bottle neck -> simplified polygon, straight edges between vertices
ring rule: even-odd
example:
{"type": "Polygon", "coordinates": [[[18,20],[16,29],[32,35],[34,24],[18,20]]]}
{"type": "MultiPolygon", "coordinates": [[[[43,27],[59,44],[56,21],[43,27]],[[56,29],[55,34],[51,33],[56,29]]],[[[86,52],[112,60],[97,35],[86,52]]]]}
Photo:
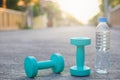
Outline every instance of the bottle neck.
{"type": "Polygon", "coordinates": [[[109,27],[106,22],[101,22],[97,25],[96,30],[98,32],[109,31],[109,27]]]}

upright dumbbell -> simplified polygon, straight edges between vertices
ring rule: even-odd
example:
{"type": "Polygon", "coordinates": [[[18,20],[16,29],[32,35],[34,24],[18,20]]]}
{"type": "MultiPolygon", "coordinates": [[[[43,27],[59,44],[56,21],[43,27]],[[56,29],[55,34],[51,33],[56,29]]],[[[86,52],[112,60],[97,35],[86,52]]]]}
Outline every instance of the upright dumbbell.
{"type": "Polygon", "coordinates": [[[50,60],[45,61],[41,61],[37,62],[36,58],[32,56],[29,56],[25,58],[24,63],[24,67],[26,75],[31,78],[36,76],[38,72],[38,70],[46,69],[51,68],[52,68],[53,72],[55,73],[59,73],[63,71],[64,69],[64,60],[61,54],[52,54],[52,57],[51,55],[50,60]]]}
{"type": "Polygon", "coordinates": [[[72,37],[70,41],[72,45],[76,45],[77,46],[76,57],[76,66],[71,67],[70,70],[71,75],[76,76],[88,76],[90,73],[90,68],[88,66],[84,66],[84,61],[85,63],[84,59],[85,61],[85,53],[84,49],[85,45],[87,45],[91,44],[91,39],[86,37],[74,37],[73,39],[72,37]]]}

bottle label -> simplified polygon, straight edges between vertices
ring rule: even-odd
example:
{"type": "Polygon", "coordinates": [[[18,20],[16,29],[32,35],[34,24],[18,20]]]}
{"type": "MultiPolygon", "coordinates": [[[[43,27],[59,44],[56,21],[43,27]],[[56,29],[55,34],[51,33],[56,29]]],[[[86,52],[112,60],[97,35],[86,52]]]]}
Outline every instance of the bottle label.
{"type": "Polygon", "coordinates": [[[109,49],[110,47],[110,31],[106,31],[102,32],[96,32],[96,49],[109,49]]]}

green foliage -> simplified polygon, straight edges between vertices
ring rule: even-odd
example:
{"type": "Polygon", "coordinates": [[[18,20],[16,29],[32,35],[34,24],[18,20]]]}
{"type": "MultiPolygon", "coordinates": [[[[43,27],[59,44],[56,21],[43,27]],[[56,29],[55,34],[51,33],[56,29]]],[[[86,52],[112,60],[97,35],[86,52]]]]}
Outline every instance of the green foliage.
{"type": "MultiPolygon", "coordinates": [[[[100,7],[100,13],[99,13],[93,17],[89,20],[89,23],[93,25],[97,25],[97,20],[99,16],[103,15],[104,9],[104,3],[103,5],[104,0],[99,0],[101,4],[100,3],[99,9],[100,7]]],[[[108,0],[108,6],[111,6],[113,8],[120,4],[120,0],[108,0]]]]}
{"type": "Polygon", "coordinates": [[[53,2],[48,2],[50,3],[47,3],[45,8],[44,9],[48,16],[48,18],[57,18],[57,19],[61,18],[61,14],[62,16],[61,12],[62,13],[60,9],[58,4],[53,2]]]}
{"type": "Polygon", "coordinates": [[[33,13],[34,17],[41,15],[43,15],[45,12],[42,7],[39,3],[36,3],[33,7],[33,13]]]}
{"type": "Polygon", "coordinates": [[[32,26],[26,26],[28,25],[23,26],[23,24],[21,22],[17,21],[16,24],[18,25],[19,29],[32,29],[32,26]]]}
{"type": "Polygon", "coordinates": [[[109,0],[109,5],[112,7],[114,7],[120,4],[120,0],[109,0]]]}
{"type": "Polygon", "coordinates": [[[71,14],[67,13],[66,13],[67,15],[66,16],[67,22],[68,20],[68,25],[73,25],[71,24],[79,25],[83,25],[82,22],[81,22],[73,16],[71,14]]]}
{"type": "Polygon", "coordinates": [[[21,7],[17,6],[17,4],[19,0],[6,0],[6,4],[8,9],[12,9],[22,11],[23,9],[21,7]]]}
{"type": "MultiPolygon", "coordinates": [[[[8,9],[11,9],[21,11],[25,11],[27,7],[27,5],[33,0],[24,0],[25,4],[25,6],[19,6],[17,5],[20,0],[5,0],[7,1],[6,4],[8,9]]],[[[41,5],[37,2],[38,3],[34,3],[33,10],[33,14],[35,17],[41,15],[43,15],[45,11],[43,10],[42,6],[39,6],[41,5]]]]}
{"type": "MultiPolygon", "coordinates": [[[[120,4],[120,0],[108,0],[108,6],[111,6],[113,8],[120,4]]],[[[101,3],[99,7],[100,7],[101,14],[102,12],[103,14],[104,8],[104,2],[103,4],[104,0],[100,0],[101,3]]]]}
{"type": "Polygon", "coordinates": [[[62,19],[62,13],[58,4],[54,2],[49,2],[45,4],[47,5],[44,7],[45,13],[46,11],[48,22],[48,26],[53,26],[54,24],[53,25],[55,19],[57,21],[62,19]]]}
{"type": "Polygon", "coordinates": [[[0,0],[0,6],[1,8],[3,3],[2,0],[0,0]]]}
{"type": "Polygon", "coordinates": [[[96,14],[96,15],[92,17],[89,21],[90,25],[95,25],[95,27],[98,23],[98,20],[97,20],[100,15],[101,14],[96,14]]]}
{"type": "Polygon", "coordinates": [[[27,4],[31,2],[33,0],[24,0],[25,4],[27,4]]]}

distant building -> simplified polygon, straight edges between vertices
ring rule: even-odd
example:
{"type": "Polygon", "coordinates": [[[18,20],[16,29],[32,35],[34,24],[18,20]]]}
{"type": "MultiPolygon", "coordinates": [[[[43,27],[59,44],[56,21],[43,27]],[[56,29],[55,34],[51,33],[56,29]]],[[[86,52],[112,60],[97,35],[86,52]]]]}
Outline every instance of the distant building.
{"type": "Polygon", "coordinates": [[[110,23],[112,27],[120,27],[120,5],[117,6],[111,10],[111,12],[110,17],[111,15],[110,19],[110,23]]]}

